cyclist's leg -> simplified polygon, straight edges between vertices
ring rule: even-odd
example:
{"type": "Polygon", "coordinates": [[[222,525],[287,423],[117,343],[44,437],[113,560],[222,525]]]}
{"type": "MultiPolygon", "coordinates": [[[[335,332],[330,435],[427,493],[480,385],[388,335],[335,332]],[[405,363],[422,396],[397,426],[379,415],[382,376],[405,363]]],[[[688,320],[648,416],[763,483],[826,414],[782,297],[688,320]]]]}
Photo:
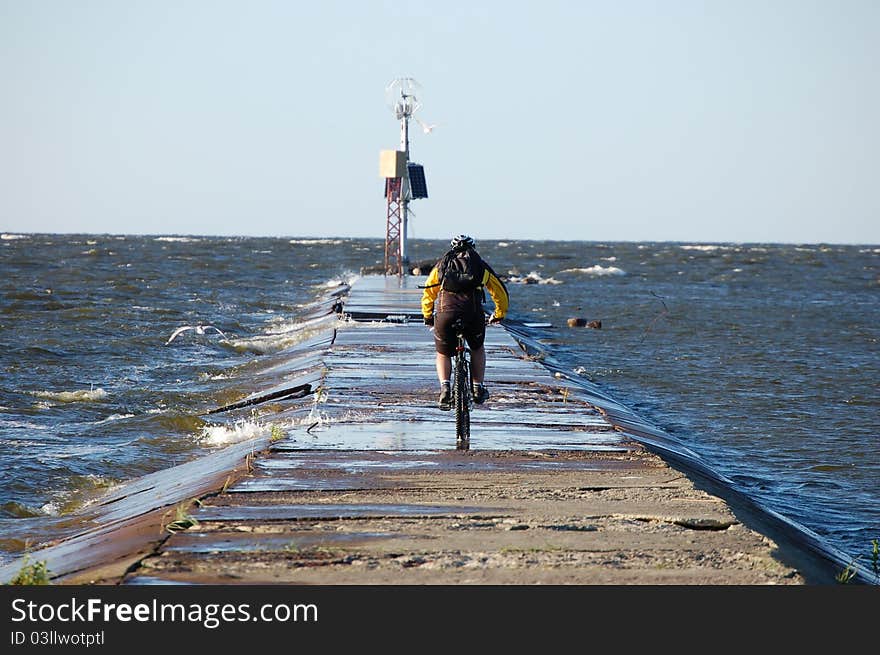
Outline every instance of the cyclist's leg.
{"type": "Polygon", "coordinates": [[[438,379],[441,383],[450,380],[451,374],[451,358],[454,353],[457,339],[451,325],[455,318],[455,314],[447,312],[439,312],[435,317],[434,332],[433,330],[436,354],[435,363],[438,379]]]}
{"type": "Polygon", "coordinates": [[[438,379],[441,383],[450,381],[452,366],[451,357],[437,351],[435,361],[435,365],[438,379]]]}
{"type": "Polygon", "coordinates": [[[452,364],[451,357],[454,352],[457,339],[451,327],[454,315],[444,312],[435,315],[434,336],[436,354],[435,359],[435,366],[440,386],[440,394],[438,402],[440,409],[447,410],[451,408],[451,392],[450,383],[452,371],[452,364]]]}
{"type": "Polygon", "coordinates": [[[486,354],[484,345],[486,325],[483,312],[479,311],[472,317],[468,327],[468,343],[471,351],[470,355],[471,365],[471,377],[474,400],[477,404],[482,404],[489,398],[489,394],[484,385],[486,365],[486,354]]]}
{"type": "Polygon", "coordinates": [[[466,337],[469,349],[470,349],[471,373],[472,380],[474,384],[483,383],[485,374],[486,364],[486,355],[484,345],[486,325],[484,315],[481,310],[476,312],[469,318],[466,329],[466,337]]]}
{"type": "Polygon", "coordinates": [[[471,355],[470,359],[471,363],[471,375],[474,385],[483,383],[484,381],[486,365],[486,355],[484,346],[481,346],[476,349],[471,348],[471,355]]]}

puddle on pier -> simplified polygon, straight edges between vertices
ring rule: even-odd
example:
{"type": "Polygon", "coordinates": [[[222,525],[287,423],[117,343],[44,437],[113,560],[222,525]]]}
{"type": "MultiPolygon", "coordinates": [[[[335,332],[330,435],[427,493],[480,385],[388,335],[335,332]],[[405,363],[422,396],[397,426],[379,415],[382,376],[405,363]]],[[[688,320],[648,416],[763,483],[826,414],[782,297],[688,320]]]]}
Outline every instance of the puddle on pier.
{"type": "Polygon", "coordinates": [[[332,545],[344,544],[349,546],[363,542],[400,536],[399,534],[379,532],[359,532],[341,533],[335,532],[298,534],[294,532],[276,534],[256,533],[200,533],[175,535],[162,550],[195,553],[229,552],[293,551],[332,545]]]}
{"type": "MultiPolygon", "coordinates": [[[[330,450],[382,450],[405,451],[445,448],[456,449],[455,427],[450,417],[432,422],[385,421],[354,423],[334,422],[313,428],[310,433],[296,432],[274,446],[275,450],[325,449],[330,450]]],[[[622,452],[633,449],[637,446],[618,432],[606,429],[592,430],[545,428],[533,426],[496,424],[482,425],[472,419],[470,448],[484,450],[531,450],[554,449],[622,452]]]]}
{"type": "Polygon", "coordinates": [[[409,517],[471,514],[486,511],[485,508],[460,506],[425,505],[405,504],[297,504],[293,505],[248,506],[206,506],[201,508],[197,515],[198,520],[203,522],[216,521],[242,521],[265,520],[275,521],[313,519],[375,518],[401,516],[409,517]]]}

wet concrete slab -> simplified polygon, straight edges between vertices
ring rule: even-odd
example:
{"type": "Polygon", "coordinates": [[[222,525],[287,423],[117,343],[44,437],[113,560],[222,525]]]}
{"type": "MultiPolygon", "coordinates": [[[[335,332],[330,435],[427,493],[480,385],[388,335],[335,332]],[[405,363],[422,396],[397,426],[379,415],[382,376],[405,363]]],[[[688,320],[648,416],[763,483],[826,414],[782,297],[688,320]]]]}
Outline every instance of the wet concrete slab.
{"type": "Polygon", "coordinates": [[[568,452],[563,454],[543,453],[517,453],[512,451],[496,454],[472,452],[468,453],[436,451],[350,451],[329,452],[322,450],[288,452],[282,456],[265,457],[256,462],[255,470],[274,473],[284,471],[331,471],[348,474],[374,474],[386,472],[423,471],[480,471],[513,472],[539,469],[556,470],[560,469],[585,471],[606,470],[610,468],[625,469],[630,463],[624,458],[613,460],[606,458],[574,457],[568,452]]]}

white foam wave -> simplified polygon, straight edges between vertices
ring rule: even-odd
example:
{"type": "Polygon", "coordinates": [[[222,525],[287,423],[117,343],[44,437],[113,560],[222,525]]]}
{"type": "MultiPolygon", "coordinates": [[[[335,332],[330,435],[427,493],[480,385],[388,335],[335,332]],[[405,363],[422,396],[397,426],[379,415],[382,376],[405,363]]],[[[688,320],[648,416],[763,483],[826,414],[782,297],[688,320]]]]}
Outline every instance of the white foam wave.
{"type": "Polygon", "coordinates": [[[303,321],[290,320],[284,317],[274,317],[267,322],[272,325],[272,329],[266,332],[268,335],[273,336],[286,334],[311,328],[317,325],[326,323],[335,318],[326,315],[303,321]]]}
{"type": "Polygon", "coordinates": [[[729,246],[722,246],[714,244],[706,244],[704,245],[681,245],[680,248],[684,250],[694,250],[701,251],[710,252],[718,250],[730,250],[733,248],[729,246]]]}
{"type": "Polygon", "coordinates": [[[39,398],[61,402],[96,402],[105,400],[109,398],[109,394],[101,388],[96,389],[72,391],[62,391],[58,392],[48,391],[34,391],[29,393],[39,398]]]}
{"type": "Polygon", "coordinates": [[[46,503],[39,508],[42,513],[48,516],[56,517],[60,515],[60,506],[58,502],[54,501],[51,501],[46,503]]]}
{"type": "Polygon", "coordinates": [[[512,273],[507,279],[507,283],[522,284],[562,284],[563,282],[552,277],[548,278],[543,278],[540,273],[533,271],[524,276],[520,276],[512,273]]]}
{"type": "Polygon", "coordinates": [[[111,414],[111,415],[103,419],[96,422],[95,424],[101,424],[134,417],[134,414],[111,414]]]}
{"type": "Polygon", "coordinates": [[[6,233],[0,234],[0,240],[11,240],[28,239],[30,235],[6,233]]]}
{"type": "Polygon", "coordinates": [[[359,279],[360,275],[350,272],[346,272],[340,276],[327,281],[323,286],[329,288],[333,288],[346,285],[349,286],[353,285],[357,279],[359,279]]]}
{"type": "MultiPolygon", "coordinates": [[[[396,327],[396,323],[389,321],[373,320],[369,321],[363,320],[341,319],[338,323],[337,328],[338,330],[349,329],[361,329],[365,328],[370,329],[383,328],[389,328],[396,327]]],[[[422,323],[422,319],[410,319],[409,322],[413,322],[422,323]]]]}
{"type": "Polygon", "coordinates": [[[180,242],[182,243],[199,242],[203,240],[201,238],[187,237],[167,236],[163,236],[154,238],[154,241],[165,242],[180,242]]]}
{"type": "Polygon", "coordinates": [[[293,239],[289,240],[289,244],[302,245],[338,245],[344,243],[344,240],[340,239],[328,239],[293,239]]]}
{"type": "Polygon", "coordinates": [[[562,273],[579,273],[596,276],[625,275],[626,273],[623,269],[613,266],[604,267],[600,265],[594,265],[594,266],[583,268],[570,268],[559,272],[562,273]]]}
{"type": "Polygon", "coordinates": [[[203,427],[199,436],[199,443],[208,446],[218,446],[231,444],[249,440],[271,434],[271,426],[261,423],[242,421],[229,426],[207,426],[203,427]]]}
{"type": "Polygon", "coordinates": [[[198,374],[198,379],[201,381],[214,381],[230,379],[230,375],[222,373],[218,374],[214,374],[203,372],[198,374]]]}

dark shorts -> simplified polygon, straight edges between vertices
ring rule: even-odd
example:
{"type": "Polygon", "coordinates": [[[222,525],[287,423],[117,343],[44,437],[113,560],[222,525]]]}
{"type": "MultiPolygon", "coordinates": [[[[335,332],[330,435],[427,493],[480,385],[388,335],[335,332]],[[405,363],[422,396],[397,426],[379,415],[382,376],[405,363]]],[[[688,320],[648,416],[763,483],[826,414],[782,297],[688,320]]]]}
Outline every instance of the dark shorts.
{"type": "Polygon", "coordinates": [[[486,326],[484,313],[480,311],[463,313],[457,312],[440,312],[435,315],[434,334],[435,348],[437,352],[447,356],[453,356],[457,342],[457,336],[452,325],[460,315],[464,326],[464,334],[468,345],[471,350],[476,350],[483,346],[486,326]]]}

